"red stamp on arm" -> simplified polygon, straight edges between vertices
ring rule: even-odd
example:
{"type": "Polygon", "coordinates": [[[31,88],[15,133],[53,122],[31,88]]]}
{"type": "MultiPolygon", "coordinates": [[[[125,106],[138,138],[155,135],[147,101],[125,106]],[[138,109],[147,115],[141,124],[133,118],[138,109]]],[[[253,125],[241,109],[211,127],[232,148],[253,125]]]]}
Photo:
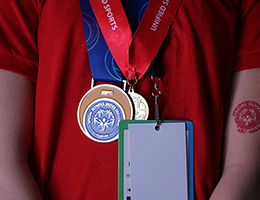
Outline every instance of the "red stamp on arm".
{"type": "Polygon", "coordinates": [[[251,133],[258,131],[260,128],[260,107],[256,102],[250,101],[245,101],[241,103],[235,108],[233,114],[235,122],[237,125],[237,129],[240,133],[244,133],[248,132],[251,133]]]}

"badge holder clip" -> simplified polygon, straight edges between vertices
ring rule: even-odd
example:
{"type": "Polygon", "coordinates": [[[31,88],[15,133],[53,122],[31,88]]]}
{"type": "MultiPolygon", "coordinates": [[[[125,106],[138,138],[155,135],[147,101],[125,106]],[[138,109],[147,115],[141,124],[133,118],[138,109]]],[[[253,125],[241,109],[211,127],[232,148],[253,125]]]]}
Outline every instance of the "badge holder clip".
{"type": "Polygon", "coordinates": [[[154,83],[154,89],[152,93],[152,95],[155,99],[155,117],[156,123],[155,130],[157,130],[157,132],[160,128],[159,112],[159,108],[158,99],[161,94],[161,91],[157,88],[159,88],[160,78],[156,78],[158,79],[157,82],[152,74],[151,77],[151,78],[154,83]]]}

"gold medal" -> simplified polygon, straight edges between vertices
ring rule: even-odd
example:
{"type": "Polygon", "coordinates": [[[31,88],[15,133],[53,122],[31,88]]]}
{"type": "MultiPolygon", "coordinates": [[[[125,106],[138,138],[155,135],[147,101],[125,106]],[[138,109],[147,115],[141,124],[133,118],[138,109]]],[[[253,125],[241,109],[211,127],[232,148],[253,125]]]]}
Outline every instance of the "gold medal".
{"type": "Polygon", "coordinates": [[[116,86],[108,84],[104,84],[93,87],[89,90],[82,98],[79,104],[77,115],[78,122],[81,129],[86,136],[93,140],[97,142],[105,143],[115,141],[118,137],[118,129],[119,121],[125,119],[132,119],[133,115],[133,107],[130,99],[126,93],[120,88],[116,86]]]}

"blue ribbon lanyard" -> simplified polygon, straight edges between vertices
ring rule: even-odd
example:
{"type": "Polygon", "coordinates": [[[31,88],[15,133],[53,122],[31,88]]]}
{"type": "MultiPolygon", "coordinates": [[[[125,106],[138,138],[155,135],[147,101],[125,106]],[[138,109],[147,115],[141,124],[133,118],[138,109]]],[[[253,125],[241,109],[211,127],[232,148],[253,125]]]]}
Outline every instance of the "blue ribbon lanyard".
{"type": "MultiPolygon", "coordinates": [[[[117,82],[122,82],[124,78],[108,47],[102,33],[91,6],[89,0],[80,0],[80,4],[83,24],[84,28],[85,38],[89,60],[93,79],[96,81],[117,82]]],[[[133,34],[135,32],[149,3],[149,0],[129,0],[125,8],[125,12],[129,22],[133,34]]]]}

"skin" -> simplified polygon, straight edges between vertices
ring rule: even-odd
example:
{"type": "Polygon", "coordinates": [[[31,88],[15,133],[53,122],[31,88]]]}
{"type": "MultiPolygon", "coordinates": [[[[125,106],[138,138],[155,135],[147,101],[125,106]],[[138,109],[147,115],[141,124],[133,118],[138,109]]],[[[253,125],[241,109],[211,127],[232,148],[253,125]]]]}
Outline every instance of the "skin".
{"type": "MultiPolygon", "coordinates": [[[[238,72],[234,74],[229,97],[229,105],[227,111],[227,118],[223,154],[223,171],[222,176],[210,199],[211,200],[221,199],[222,200],[248,200],[246,199],[255,200],[260,199],[260,134],[260,130],[253,131],[252,133],[247,132],[241,133],[238,128],[238,126],[246,126],[241,124],[236,123],[235,118],[233,114],[241,103],[248,101],[254,102],[260,105],[260,69],[251,69],[238,72]]],[[[260,120],[258,114],[256,120],[260,120]]]]}
{"type": "Polygon", "coordinates": [[[42,199],[40,193],[28,167],[28,156],[31,143],[33,120],[34,99],[35,87],[35,83],[20,75],[8,71],[0,70],[0,148],[0,199],[25,200],[38,200],[42,199]]]}

